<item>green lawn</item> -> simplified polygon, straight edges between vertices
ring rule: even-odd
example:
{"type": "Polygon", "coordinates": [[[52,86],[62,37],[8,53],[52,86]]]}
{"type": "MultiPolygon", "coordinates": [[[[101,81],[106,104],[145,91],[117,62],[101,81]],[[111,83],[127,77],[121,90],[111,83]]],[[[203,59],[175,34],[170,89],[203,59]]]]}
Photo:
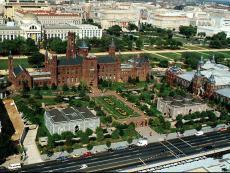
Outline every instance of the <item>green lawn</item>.
{"type": "MultiPolygon", "coordinates": [[[[28,64],[28,60],[26,59],[14,59],[14,66],[20,65],[25,68],[32,67],[32,66],[28,64]]],[[[7,69],[8,69],[8,60],[4,59],[5,60],[0,60],[0,70],[7,69]]]]}
{"type": "Polygon", "coordinates": [[[181,54],[179,53],[159,53],[160,55],[165,56],[169,58],[174,59],[176,61],[181,60],[181,54]]]}
{"type": "Polygon", "coordinates": [[[104,109],[116,119],[124,119],[126,118],[139,116],[139,114],[138,114],[128,107],[121,101],[119,100],[114,96],[105,96],[101,97],[98,97],[95,99],[97,104],[98,104],[104,108],[102,109],[104,109]]]}

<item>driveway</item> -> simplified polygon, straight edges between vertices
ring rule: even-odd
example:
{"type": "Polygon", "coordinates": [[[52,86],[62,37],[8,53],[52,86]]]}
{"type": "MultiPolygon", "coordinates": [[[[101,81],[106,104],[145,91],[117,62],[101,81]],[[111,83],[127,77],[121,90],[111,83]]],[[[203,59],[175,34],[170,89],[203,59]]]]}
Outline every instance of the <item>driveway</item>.
{"type": "Polygon", "coordinates": [[[37,133],[38,127],[36,129],[30,130],[28,132],[26,136],[23,144],[25,149],[26,149],[26,153],[28,157],[25,161],[25,164],[30,164],[42,162],[41,156],[36,144],[35,141],[37,133]]]}

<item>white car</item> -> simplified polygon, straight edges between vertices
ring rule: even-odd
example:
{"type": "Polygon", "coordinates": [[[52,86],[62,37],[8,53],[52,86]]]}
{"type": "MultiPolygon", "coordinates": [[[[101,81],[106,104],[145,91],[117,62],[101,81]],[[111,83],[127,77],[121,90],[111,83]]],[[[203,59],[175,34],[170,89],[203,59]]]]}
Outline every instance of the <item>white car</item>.
{"type": "Polygon", "coordinates": [[[147,146],[148,145],[148,141],[146,139],[142,139],[138,141],[136,145],[139,146],[147,146]]]}
{"type": "Polygon", "coordinates": [[[10,170],[16,170],[21,168],[21,163],[12,163],[14,164],[10,164],[8,168],[10,170]]]}
{"type": "Polygon", "coordinates": [[[205,133],[202,131],[198,131],[194,134],[197,136],[201,136],[205,133]]]}
{"type": "Polygon", "coordinates": [[[80,168],[80,169],[84,169],[88,167],[86,164],[82,164],[80,168]]]}

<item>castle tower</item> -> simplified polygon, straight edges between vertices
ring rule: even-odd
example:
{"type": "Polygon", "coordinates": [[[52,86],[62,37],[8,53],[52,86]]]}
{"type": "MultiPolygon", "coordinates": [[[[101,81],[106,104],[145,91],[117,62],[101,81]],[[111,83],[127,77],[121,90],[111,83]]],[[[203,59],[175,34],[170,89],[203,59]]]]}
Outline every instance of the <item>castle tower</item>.
{"type": "Polygon", "coordinates": [[[201,58],[199,62],[199,66],[202,67],[204,64],[203,56],[201,56],[201,58]]]}
{"type": "Polygon", "coordinates": [[[211,97],[213,94],[215,89],[215,85],[216,81],[215,83],[215,78],[213,74],[209,77],[207,84],[205,96],[206,94],[207,97],[211,97]]]}
{"type": "Polygon", "coordinates": [[[49,59],[47,47],[46,46],[45,59],[45,69],[49,68],[48,67],[48,61],[49,59]]]}
{"type": "Polygon", "coordinates": [[[58,83],[58,81],[57,68],[58,70],[57,65],[57,55],[52,55],[52,58],[50,62],[51,66],[50,64],[50,69],[49,69],[51,73],[51,78],[52,84],[56,85],[56,86],[60,85],[58,83]]]}
{"type": "Polygon", "coordinates": [[[98,81],[98,76],[97,65],[97,61],[96,56],[88,55],[88,56],[84,58],[82,66],[82,80],[86,82],[88,86],[97,87],[98,81]]]}
{"type": "Polygon", "coordinates": [[[67,42],[66,57],[67,59],[72,58],[76,58],[76,54],[75,39],[75,33],[73,32],[68,32],[68,38],[67,42]]]}
{"type": "Polygon", "coordinates": [[[193,84],[192,82],[192,90],[194,94],[198,95],[202,94],[200,92],[201,86],[202,88],[202,83],[203,77],[200,71],[200,67],[198,64],[198,68],[195,74],[193,79],[192,80],[193,84]]]}
{"type": "Polygon", "coordinates": [[[80,56],[87,57],[88,56],[89,48],[87,45],[84,40],[83,40],[81,44],[78,48],[78,55],[80,56]]]}
{"type": "Polygon", "coordinates": [[[13,57],[11,53],[11,51],[9,51],[8,62],[9,78],[11,80],[13,76],[12,77],[13,73],[13,67],[14,69],[13,64],[13,57]]]}
{"type": "Polygon", "coordinates": [[[112,41],[109,47],[109,55],[111,56],[115,56],[116,51],[116,47],[113,39],[112,37],[112,41]]]}

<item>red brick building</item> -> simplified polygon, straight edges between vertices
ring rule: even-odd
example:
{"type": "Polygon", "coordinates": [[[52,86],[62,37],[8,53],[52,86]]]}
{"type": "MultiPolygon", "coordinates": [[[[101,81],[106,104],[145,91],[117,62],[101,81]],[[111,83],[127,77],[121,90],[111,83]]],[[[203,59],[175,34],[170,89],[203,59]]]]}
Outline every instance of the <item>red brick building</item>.
{"type": "Polygon", "coordinates": [[[45,67],[39,71],[30,73],[20,65],[16,67],[13,66],[13,58],[10,54],[8,61],[9,75],[9,79],[14,85],[17,89],[21,89],[26,86],[30,88],[37,86],[41,86],[45,85],[52,86],[52,85],[61,86],[65,85],[72,86],[76,86],[82,81],[88,85],[96,88],[98,84],[98,80],[102,79],[105,80],[110,80],[114,82],[126,82],[129,77],[134,78],[138,77],[140,81],[145,81],[149,75],[150,71],[149,61],[147,57],[135,57],[131,59],[125,64],[121,64],[119,57],[115,53],[116,47],[113,41],[109,47],[108,55],[103,57],[96,57],[89,54],[89,49],[83,40],[83,42],[76,50],[75,45],[75,34],[68,32],[68,38],[66,54],[66,58],[58,59],[56,55],[48,56],[48,52],[46,50],[45,61],[45,67]]]}

